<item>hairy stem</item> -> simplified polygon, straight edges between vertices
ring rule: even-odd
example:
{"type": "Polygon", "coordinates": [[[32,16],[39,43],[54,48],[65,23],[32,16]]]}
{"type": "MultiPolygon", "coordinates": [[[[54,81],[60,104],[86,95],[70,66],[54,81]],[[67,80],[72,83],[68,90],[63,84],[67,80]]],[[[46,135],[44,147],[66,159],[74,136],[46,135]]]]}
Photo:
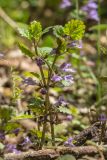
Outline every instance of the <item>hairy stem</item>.
{"type": "MultiPolygon", "coordinates": [[[[46,82],[43,70],[42,66],[39,66],[39,68],[43,82],[44,86],[46,86],[46,82]]],[[[38,56],[37,45],[34,39],[34,42],[33,42],[36,55],[38,56]]]]}

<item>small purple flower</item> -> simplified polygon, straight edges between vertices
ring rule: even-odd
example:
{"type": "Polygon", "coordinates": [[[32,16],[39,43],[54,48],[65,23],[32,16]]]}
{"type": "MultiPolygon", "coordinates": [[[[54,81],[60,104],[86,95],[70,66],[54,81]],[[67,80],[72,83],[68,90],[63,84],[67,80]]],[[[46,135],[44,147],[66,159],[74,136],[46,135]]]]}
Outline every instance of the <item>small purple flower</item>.
{"type": "Polygon", "coordinates": [[[22,152],[16,149],[13,149],[12,153],[19,154],[22,152]]]}
{"type": "Polygon", "coordinates": [[[71,68],[70,69],[71,65],[70,63],[64,63],[59,67],[63,70],[61,71],[74,73],[75,71],[75,70],[71,68]]]}
{"type": "Polygon", "coordinates": [[[65,8],[70,7],[72,5],[70,1],[71,0],[62,0],[61,5],[60,3],[60,8],[64,9],[65,8]]]}
{"type": "Polygon", "coordinates": [[[71,121],[73,119],[72,115],[67,115],[66,119],[69,121],[71,121]]]}
{"type": "Polygon", "coordinates": [[[97,10],[98,7],[96,3],[92,0],[90,0],[86,5],[81,8],[81,9],[87,13],[87,17],[88,19],[92,19],[98,21],[99,21],[99,18],[97,10]]]}
{"type": "Polygon", "coordinates": [[[30,137],[25,137],[23,143],[22,141],[21,145],[25,145],[31,143],[30,139],[28,138],[30,137]]]}
{"type": "Polygon", "coordinates": [[[64,142],[64,144],[65,146],[74,147],[73,140],[73,138],[71,137],[69,138],[68,139],[68,140],[64,142]]]}
{"type": "Polygon", "coordinates": [[[42,88],[40,91],[41,94],[45,95],[47,92],[46,88],[42,88]]]}
{"type": "Polygon", "coordinates": [[[23,83],[24,84],[31,85],[35,85],[36,83],[36,81],[35,81],[30,77],[26,78],[23,78],[22,84],[23,83]]]}
{"type": "Polygon", "coordinates": [[[54,75],[51,79],[52,81],[57,82],[61,81],[62,79],[62,77],[57,75],[54,75]]]}
{"type": "Polygon", "coordinates": [[[68,48],[75,47],[81,49],[82,47],[82,40],[78,40],[80,41],[74,41],[70,43],[66,46],[68,46],[68,48]]]}
{"type": "Polygon", "coordinates": [[[19,133],[20,129],[21,128],[17,128],[12,131],[12,132],[17,135],[19,133]]]}
{"type": "Polygon", "coordinates": [[[106,121],[107,119],[107,118],[106,114],[102,113],[102,115],[101,113],[98,119],[100,121],[106,121]]]}
{"type": "Polygon", "coordinates": [[[95,9],[99,8],[98,7],[98,5],[92,0],[90,0],[88,4],[87,3],[88,8],[95,9]]]}
{"type": "Polygon", "coordinates": [[[66,81],[70,82],[71,84],[74,83],[73,78],[73,76],[71,75],[66,75],[66,77],[65,75],[63,79],[66,81]]]}
{"type": "Polygon", "coordinates": [[[18,154],[22,152],[18,150],[17,149],[15,144],[7,144],[6,147],[7,152],[10,152],[18,154]]]}
{"type": "Polygon", "coordinates": [[[56,106],[62,106],[60,105],[65,106],[69,104],[64,100],[63,96],[60,96],[57,101],[56,104],[56,106]]]}
{"type": "Polygon", "coordinates": [[[44,60],[43,62],[42,58],[36,58],[35,61],[36,63],[39,67],[43,65],[44,64],[44,60]]]}
{"type": "Polygon", "coordinates": [[[98,14],[96,10],[91,10],[88,15],[87,17],[90,19],[92,19],[98,21],[99,21],[99,19],[98,14]]]}

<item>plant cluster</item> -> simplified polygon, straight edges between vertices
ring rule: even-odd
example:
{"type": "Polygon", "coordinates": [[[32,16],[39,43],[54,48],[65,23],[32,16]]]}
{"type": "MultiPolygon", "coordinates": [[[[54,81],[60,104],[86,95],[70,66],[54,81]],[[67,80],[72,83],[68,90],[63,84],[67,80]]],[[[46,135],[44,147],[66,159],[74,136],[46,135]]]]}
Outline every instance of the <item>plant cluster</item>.
{"type": "Polygon", "coordinates": [[[50,89],[55,87],[59,88],[64,87],[68,87],[73,84],[74,80],[73,75],[75,72],[71,65],[71,61],[67,60],[68,55],[72,54],[72,52],[78,52],[81,47],[81,40],[84,34],[85,28],[85,26],[83,22],[79,20],[71,20],[67,23],[66,23],[64,27],[60,25],[49,27],[43,30],[42,27],[41,23],[36,21],[31,22],[29,26],[25,29],[19,29],[20,34],[26,38],[31,42],[33,48],[32,50],[28,48],[28,47],[21,43],[19,45],[20,50],[27,56],[31,58],[32,62],[36,63],[39,69],[39,73],[30,72],[28,77],[24,78],[23,79],[23,84],[29,85],[33,85],[37,87],[40,94],[35,93],[35,97],[31,98],[29,103],[28,108],[33,112],[38,123],[38,129],[41,133],[40,142],[39,146],[41,149],[45,142],[46,132],[46,127],[48,122],[50,124],[50,128],[52,143],[52,145],[55,145],[54,124],[58,122],[57,121],[58,112],[60,112],[61,106],[67,106],[68,104],[61,95],[54,104],[51,103],[50,98],[50,89]],[[56,46],[55,48],[45,47],[41,47],[41,41],[42,37],[48,32],[52,32],[56,39],[56,46]],[[64,58],[64,62],[63,59],[61,62],[62,57],[64,58]]]}

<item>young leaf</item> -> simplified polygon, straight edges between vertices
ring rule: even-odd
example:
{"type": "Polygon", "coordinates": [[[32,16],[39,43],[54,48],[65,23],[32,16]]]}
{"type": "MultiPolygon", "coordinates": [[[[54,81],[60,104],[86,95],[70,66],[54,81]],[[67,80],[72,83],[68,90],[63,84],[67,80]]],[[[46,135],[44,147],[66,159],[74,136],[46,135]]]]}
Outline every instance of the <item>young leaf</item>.
{"type": "Polygon", "coordinates": [[[31,38],[30,39],[30,34],[28,28],[18,28],[18,32],[19,32],[21,36],[25,37],[30,40],[31,38]]]}
{"type": "Polygon", "coordinates": [[[42,34],[42,27],[40,22],[34,21],[30,23],[32,24],[29,25],[29,32],[30,34],[32,40],[34,38],[37,42],[39,40],[42,34]]]}
{"type": "Polygon", "coordinates": [[[54,35],[58,38],[61,38],[64,34],[64,28],[60,25],[56,25],[55,27],[54,25],[53,31],[54,35]]]}
{"type": "Polygon", "coordinates": [[[71,37],[73,41],[74,40],[78,40],[82,39],[83,36],[85,31],[85,27],[84,23],[80,20],[73,20],[69,21],[66,25],[65,23],[64,31],[65,35],[67,35],[71,37]]]}
{"type": "Polygon", "coordinates": [[[44,101],[40,98],[33,98],[30,100],[29,107],[39,107],[43,105],[44,101]]]}
{"type": "Polygon", "coordinates": [[[50,32],[48,31],[54,27],[52,26],[46,28],[42,31],[42,35],[48,32],[50,32]]]}
{"type": "Polygon", "coordinates": [[[33,57],[35,55],[23,44],[19,44],[19,47],[22,52],[23,53],[29,57],[33,57]]]}
{"type": "Polygon", "coordinates": [[[49,53],[53,50],[52,49],[51,47],[43,47],[39,48],[38,46],[37,51],[38,49],[38,54],[42,56],[44,55],[51,54],[49,53]]]}

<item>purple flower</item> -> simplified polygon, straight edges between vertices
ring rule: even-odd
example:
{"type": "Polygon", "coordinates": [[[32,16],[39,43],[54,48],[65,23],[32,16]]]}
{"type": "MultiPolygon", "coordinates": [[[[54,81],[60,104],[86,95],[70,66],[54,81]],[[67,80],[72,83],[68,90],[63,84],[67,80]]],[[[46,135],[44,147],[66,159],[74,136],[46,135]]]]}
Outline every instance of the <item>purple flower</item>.
{"type": "Polygon", "coordinates": [[[21,145],[25,145],[31,143],[30,139],[28,138],[30,137],[25,137],[23,143],[22,141],[21,145]]]}
{"type": "Polygon", "coordinates": [[[43,65],[44,64],[44,60],[43,62],[42,58],[36,58],[35,61],[36,63],[39,67],[43,65]]]}
{"type": "Polygon", "coordinates": [[[65,75],[63,79],[66,81],[70,82],[71,84],[74,83],[72,75],[66,75],[66,77],[65,75]]]}
{"type": "Polygon", "coordinates": [[[74,41],[70,43],[66,46],[68,46],[68,48],[75,47],[81,49],[82,47],[82,41],[80,40],[78,41],[74,41]]]}
{"type": "Polygon", "coordinates": [[[52,81],[57,82],[61,81],[62,79],[62,77],[57,75],[54,75],[51,79],[52,81]]]}
{"type": "Polygon", "coordinates": [[[75,71],[75,70],[71,68],[70,69],[71,65],[70,63],[64,63],[59,67],[63,70],[61,71],[74,73],[75,71]]]}
{"type": "Polygon", "coordinates": [[[101,113],[98,119],[100,121],[106,121],[107,119],[107,118],[106,114],[102,113],[102,115],[101,113]]]}
{"type": "Polygon", "coordinates": [[[86,5],[81,8],[81,9],[87,13],[87,17],[88,19],[92,19],[98,21],[99,21],[99,17],[97,11],[98,6],[97,5],[93,0],[90,0],[86,5]]]}
{"type": "Polygon", "coordinates": [[[21,128],[17,128],[12,131],[12,132],[17,135],[19,133],[20,129],[21,128]]]}
{"type": "Polygon", "coordinates": [[[92,0],[90,0],[87,5],[89,9],[90,8],[93,9],[97,9],[98,7],[98,5],[92,0]]]}
{"type": "Polygon", "coordinates": [[[92,19],[98,21],[99,21],[99,19],[98,14],[96,10],[91,10],[88,15],[87,17],[90,19],[92,19]]]}
{"type": "Polygon", "coordinates": [[[46,88],[42,88],[40,91],[41,94],[45,95],[47,92],[46,88]]]}
{"type": "Polygon", "coordinates": [[[68,104],[64,99],[63,96],[60,96],[57,101],[56,104],[56,106],[62,106],[60,105],[65,106],[68,104]]]}
{"type": "Polygon", "coordinates": [[[18,154],[22,152],[18,150],[17,149],[15,144],[7,144],[6,147],[7,152],[10,152],[18,154]]]}
{"type": "Polygon", "coordinates": [[[70,1],[71,0],[62,0],[61,5],[60,3],[60,8],[64,9],[65,8],[70,7],[72,5],[70,1]]]}
{"type": "Polygon", "coordinates": [[[36,81],[35,81],[30,77],[26,78],[23,78],[22,84],[23,83],[29,85],[35,85],[36,83],[36,81]]]}
{"type": "Polygon", "coordinates": [[[71,121],[73,119],[72,115],[67,115],[66,119],[69,121],[71,121]]]}
{"type": "Polygon", "coordinates": [[[71,137],[69,138],[68,139],[68,140],[64,142],[64,144],[65,146],[74,147],[73,140],[73,138],[71,137]]]}

